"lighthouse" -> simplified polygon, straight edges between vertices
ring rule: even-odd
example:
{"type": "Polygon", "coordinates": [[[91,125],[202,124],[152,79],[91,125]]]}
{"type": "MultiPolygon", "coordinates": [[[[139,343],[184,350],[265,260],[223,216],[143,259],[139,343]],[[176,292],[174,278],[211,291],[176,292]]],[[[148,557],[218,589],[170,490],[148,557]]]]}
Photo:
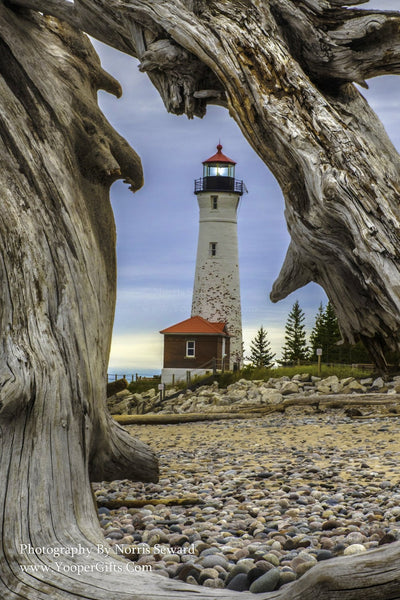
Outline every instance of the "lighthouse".
{"type": "Polygon", "coordinates": [[[217,153],[203,162],[203,176],[195,181],[194,193],[197,197],[199,208],[199,232],[192,304],[191,317],[160,331],[164,338],[164,354],[162,374],[162,383],[174,383],[181,380],[190,381],[192,376],[208,374],[211,369],[232,369],[239,368],[242,361],[242,333],[237,230],[237,212],[240,200],[245,188],[243,181],[235,179],[235,162],[222,153],[222,145],[218,144],[217,153]]]}
{"type": "Polygon", "coordinates": [[[237,214],[239,203],[245,189],[243,181],[235,179],[235,162],[222,152],[222,145],[218,144],[216,153],[203,162],[203,176],[195,181],[194,193],[196,194],[199,207],[199,231],[191,313],[191,317],[201,317],[211,323],[225,323],[227,332],[230,338],[230,351],[228,357],[230,369],[238,368],[243,358],[240,288],[238,251],[237,214]]]}

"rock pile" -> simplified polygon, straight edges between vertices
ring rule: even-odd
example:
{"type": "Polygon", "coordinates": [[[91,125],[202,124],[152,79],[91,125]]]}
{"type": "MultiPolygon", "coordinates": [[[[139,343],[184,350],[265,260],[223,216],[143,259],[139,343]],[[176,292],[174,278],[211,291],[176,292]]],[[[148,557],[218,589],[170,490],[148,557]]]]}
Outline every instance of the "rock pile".
{"type": "Polygon", "coordinates": [[[155,389],[151,389],[142,394],[136,393],[132,394],[129,390],[125,389],[106,399],[109,410],[112,415],[126,414],[130,415],[135,414],[145,414],[149,412],[159,412],[161,405],[160,398],[155,389]]]}
{"type": "MultiPolygon", "coordinates": [[[[358,379],[351,377],[340,379],[335,375],[325,378],[314,377],[308,374],[298,374],[291,377],[271,378],[267,381],[253,381],[242,379],[224,389],[220,389],[216,381],[210,386],[199,387],[195,392],[189,389],[174,398],[161,401],[157,392],[153,389],[141,394],[133,394],[127,390],[123,390],[108,399],[108,404],[111,414],[145,414],[150,412],[159,413],[194,413],[209,412],[225,410],[229,407],[248,409],[273,404],[281,404],[288,397],[315,397],[334,394],[353,394],[376,393],[392,395],[400,393],[400,377],[396,376],[389,381],[384,381],[381,377],[358,379]]],[[[171,396],[175,390],[169,390],[171,396]]]]}

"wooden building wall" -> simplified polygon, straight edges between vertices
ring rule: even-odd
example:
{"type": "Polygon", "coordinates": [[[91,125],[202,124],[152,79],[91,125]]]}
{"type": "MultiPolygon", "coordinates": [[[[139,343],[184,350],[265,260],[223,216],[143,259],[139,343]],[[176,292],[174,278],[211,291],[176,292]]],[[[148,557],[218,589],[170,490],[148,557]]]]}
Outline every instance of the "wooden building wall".
{"type": "MultiPolygon", "coordinates": [[[[214,357],[220,362],[222,358],[223,337],[216,335],[182,335],[164,334],[164,368],[186,368],[189,370],[193,368],[200,368],[214,357]],[[195,341],[195,357],[186,357],[186,341],[195,341]]],[[[226,355],[225,364],[229,366],[229,361],[230,355],[229,351],[230,341],[228,336],[225,340],[225,353],[226,355]]]]}

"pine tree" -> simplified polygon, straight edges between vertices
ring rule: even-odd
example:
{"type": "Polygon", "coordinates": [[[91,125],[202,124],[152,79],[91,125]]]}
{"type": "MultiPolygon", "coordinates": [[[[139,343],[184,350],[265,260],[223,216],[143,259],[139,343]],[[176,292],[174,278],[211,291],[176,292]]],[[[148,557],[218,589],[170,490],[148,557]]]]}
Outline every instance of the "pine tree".
{"type": "Polygon", "coordinates": [[[272,366],[274,361],[275,355],[271,350],[271,345],[267,338],[267,333],[265,329],[261,326],[251,343],[250,348],[251,353],[248,360],[250,360],[253,366],[258,367],[263,367],[268,368],[272,366]]]}
{"type": "Polygon", "coordinates": [[[299,303],[297,300],[290,311],[285,327],[285,344],[282,350],[282,359],[280,360],[281,364],[285,364],[302,360],[307,360],[309,356],[309,349],[307,345],[305,327],[304,323],[305,317],[304,313],[300,307],[299,303]]]}
{"type": "Polygon", "coordinates": [[[331,362],[351,364],[356,362],[365,363],[371,362],[366,350],[361,342],[354,345],[348,343],[338,344],[341,339],[341,335],[336,315],[330,300],[324,310],[320,304],[315,321],[314,327],[310,335],[310,340],[312,356],[315,357],[317,348],[322,348],[322,362],[331,362]]]}
{"type": "Polygon", "coordinates": [[[330,300],[324,310],[321,302],[315,321],[315,325],[310,335],[310,341],[313,355],[315,355],[317,347],[322,349],[322,358],[324,362],[340,362],[341,358],[342,348],[336,344],[341,338],[337,318],[330,300]]]}
{"type": "Polygon", "coordinates": [[[330,300],[325,309],[323,318],[324,336],[324,344],[323,353],[325,350],[325,361],[330,362],[336,362],[340,361],[341,348],[337,344],[341,339],[341,335],[336,315],[330,300]]]}
{"type": "Polygon", "coordinates": [[[310,335],[310,342],[312,356],[316,354],[316,348],[323,348],[323,327],[324,309],[321,301],[315,320],[315,323],[310,335]]]}

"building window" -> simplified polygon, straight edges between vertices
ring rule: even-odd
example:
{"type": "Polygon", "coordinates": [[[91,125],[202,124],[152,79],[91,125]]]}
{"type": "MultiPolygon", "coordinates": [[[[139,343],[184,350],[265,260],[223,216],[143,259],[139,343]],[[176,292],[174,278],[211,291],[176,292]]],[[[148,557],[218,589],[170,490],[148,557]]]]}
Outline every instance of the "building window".
{"type": "Polygon", "coordinates": [[[210,257],[215,257],[217,254],[217,243],[215,242],[210,242],[209,251],[210,257]]]}
{"type": "Polygon", "coordinates": [[[186,357],[190,358],[194,358],[195,356],[195,341],[187,341],[186,344],[186,357]]]}
{"type": "Polygon", "coordinates": [[[218,209],[218,196],[211,196],[211,206],[212,210],[214,210],[218,209]]]}

